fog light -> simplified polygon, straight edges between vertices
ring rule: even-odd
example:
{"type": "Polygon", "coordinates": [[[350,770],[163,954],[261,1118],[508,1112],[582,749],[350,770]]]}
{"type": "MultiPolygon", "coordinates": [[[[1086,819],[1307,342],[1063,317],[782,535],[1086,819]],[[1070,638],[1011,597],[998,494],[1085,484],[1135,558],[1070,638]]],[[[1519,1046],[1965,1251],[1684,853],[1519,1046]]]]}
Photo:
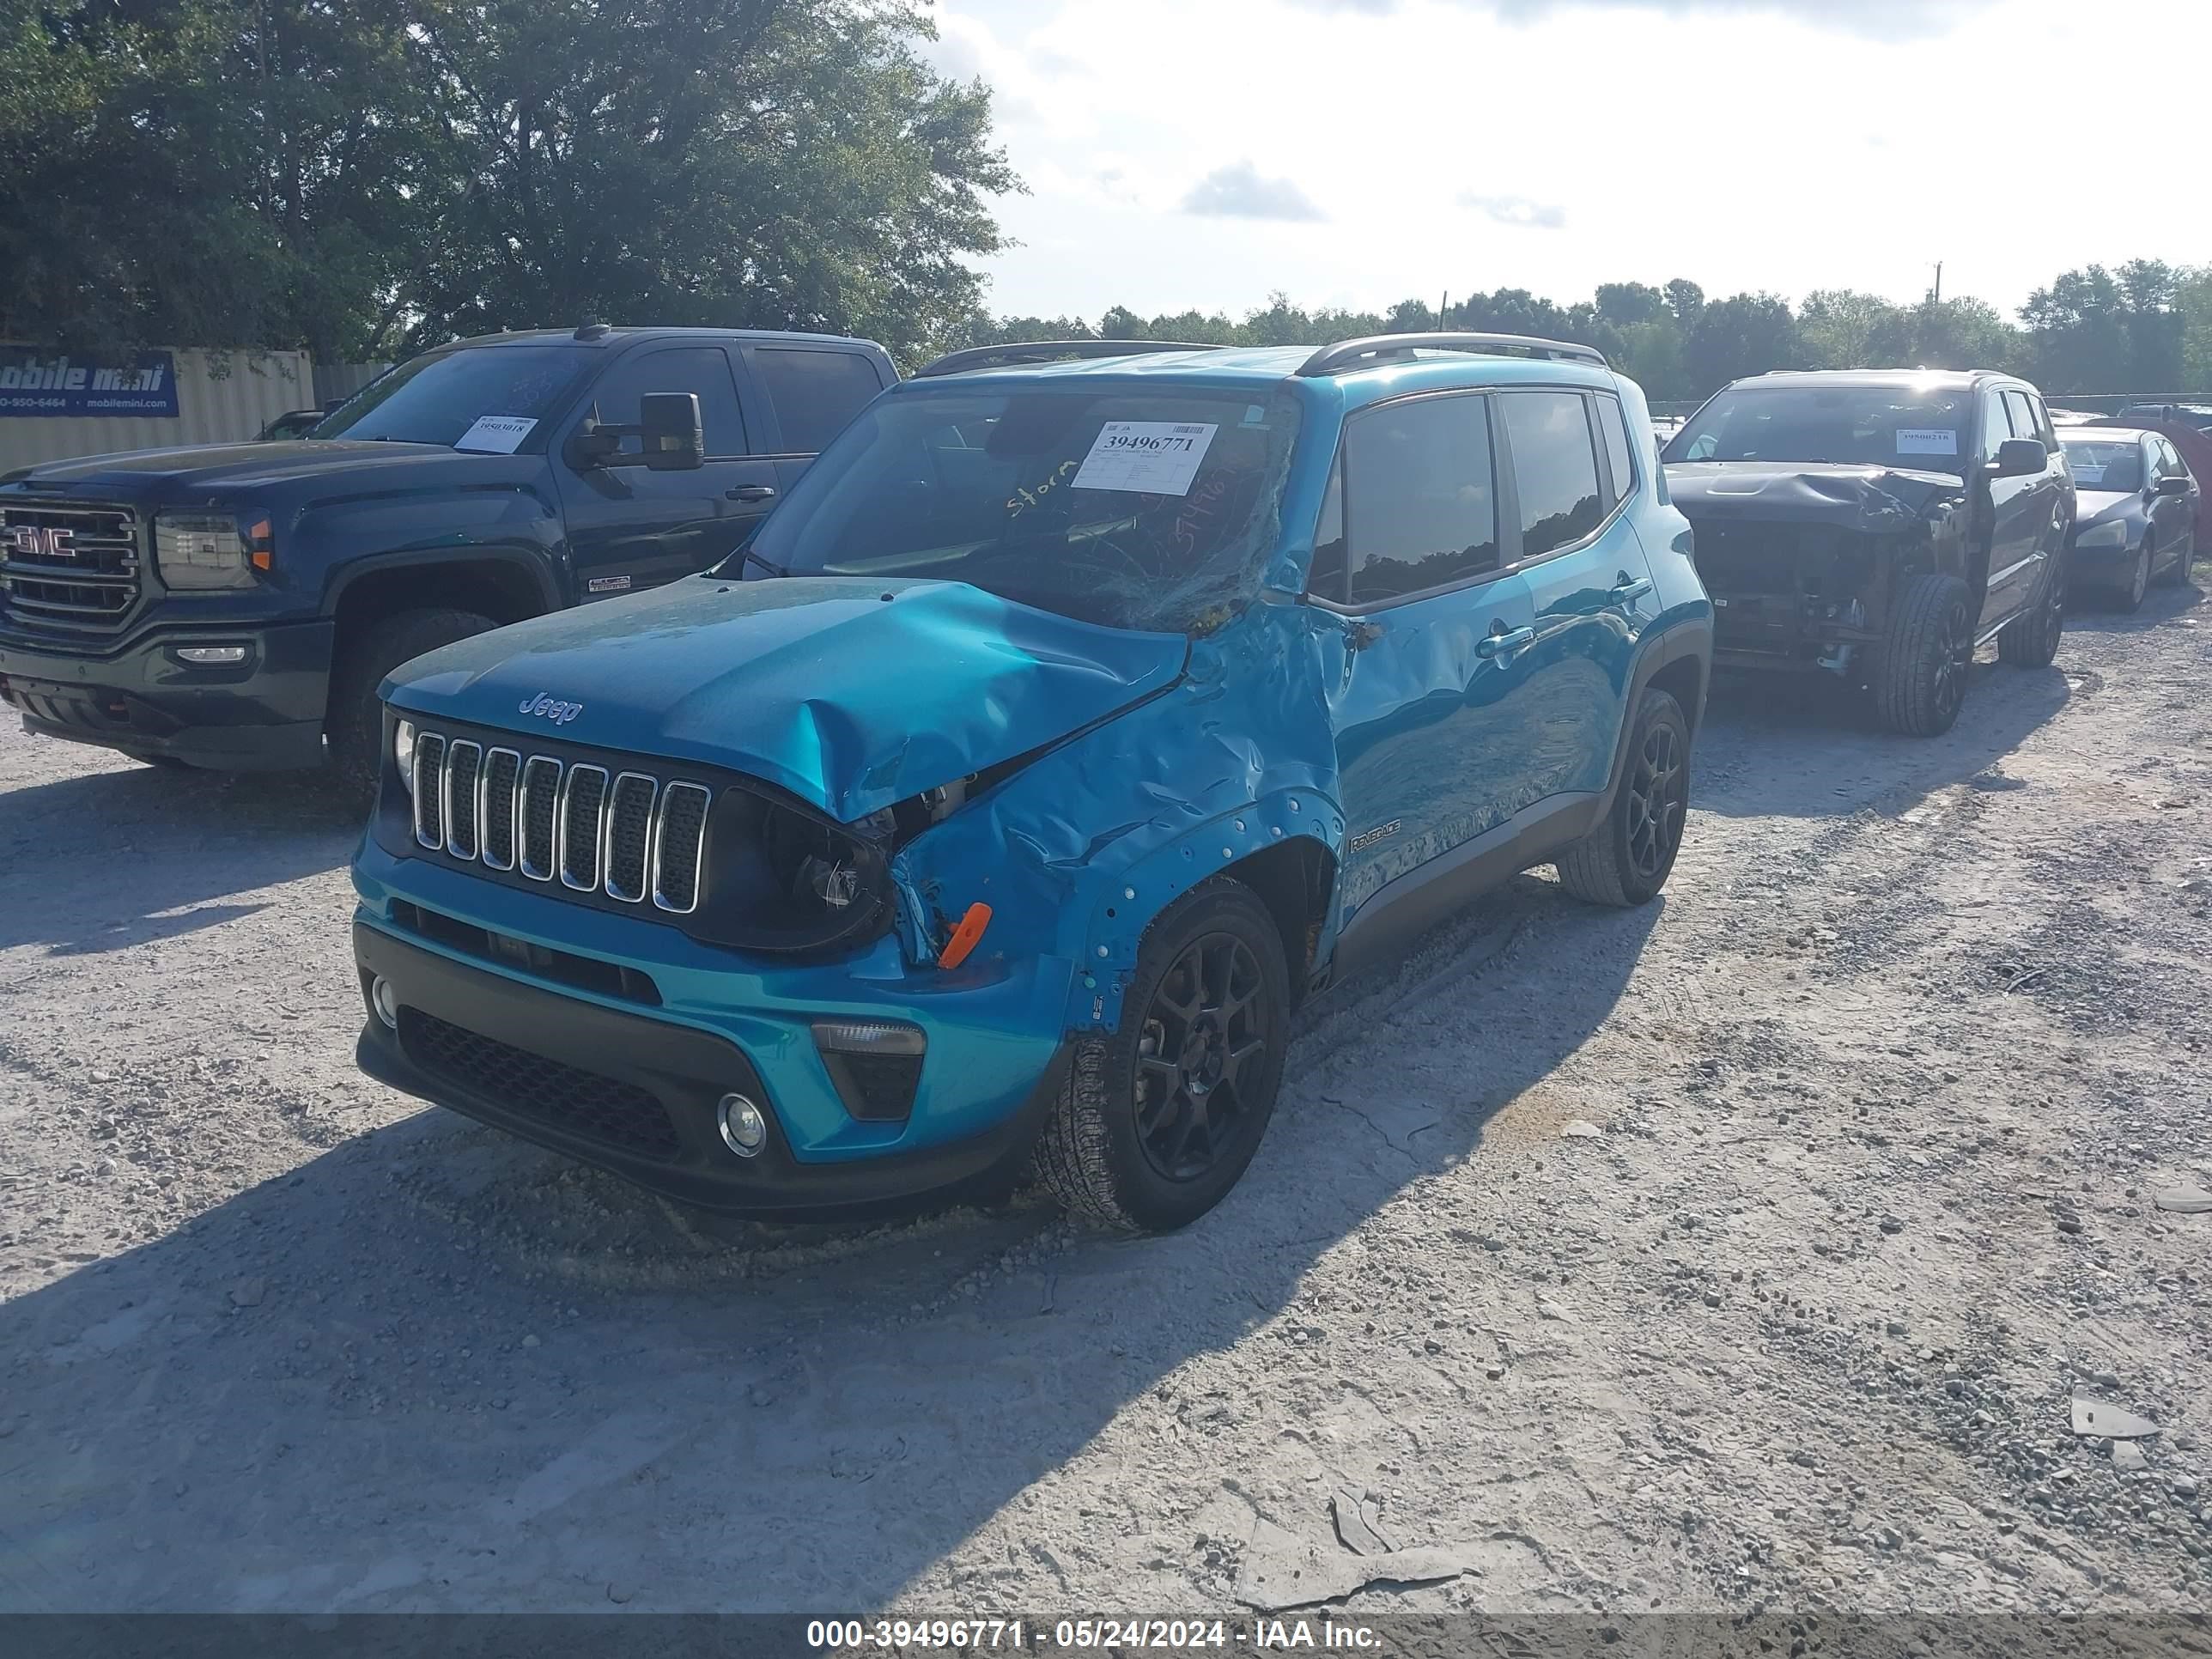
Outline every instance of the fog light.
{"type": "Polygon", "coordinates": [[[243,646],[179,647],[176,651],[177,657],[185,663],[196,665],[235,665],[245,661],[247,648],[243,646]]]}
{"type": "Polygon", "coordinates": [[[737,1093],[724,1096],[718,1105],[717,1120],[720,1137],[732,1152],[742,1158],[756,1157],[765,1143],[768,1133],[767,1121],[758,1107],[748,1098],[737,1093]]]}
{"type": "Polygon", "coordinates": [[[397,1031],[398,1007],[396,993],[387,978],[378,976],[374,979],[371,988],[371,1001],[377,1016],[388,1029],[397,1031]]]}

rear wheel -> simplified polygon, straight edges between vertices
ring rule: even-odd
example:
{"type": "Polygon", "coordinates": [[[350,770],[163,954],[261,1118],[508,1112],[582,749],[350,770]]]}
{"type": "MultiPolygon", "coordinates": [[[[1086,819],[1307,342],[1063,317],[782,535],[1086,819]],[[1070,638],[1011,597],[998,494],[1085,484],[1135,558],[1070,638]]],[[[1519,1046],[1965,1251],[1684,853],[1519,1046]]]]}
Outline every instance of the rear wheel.
{"type": "Polygon", "coordinates": [[[1647,902],[1662,887],[1680,849],[1688,805],[1690,736],[1686,718],[1675,700],[1665,691],[1646,691],[1638,710],[1624,774],[1606,819],[1555,861],[1563,888],[1575,897],[1594,903],[1626,908],[1647,902]]]}
{"type": "Polygon", "coordinates": [[[332,673],[325,731],[341,798],[351,809],[365,814],[372,805],[381,769],[382,714],[375,694],[380,682],[394,669],[419,654],[497,626],[491,619],[471,611],[440,609],[402,612],[377,621],[342,647],[332,673]]]}
{"type": "Polygon", "coordinates": [[[2044,593],[2039,604],[2006,625],[1997,639],[2000,659],[2009,665],[2025,667],[2045,667],[2054,660],[2063,634],[2065,578],[2063,562],[2054,559],[2050,567],[2044,593]]]}
{"type": "Polygon", "coordinates": [[[2154,539],[2146,532],[2137,558],[2130,568],[2127,580],[2118,593],[2118,605],[2124,611],[2133,612],[2139,609],[2146,598],[2155,556],[2154,539]]]}
{"type": "Polygon", "coordinates": [[[2195,533],[2193,528],[2183,537],[2177,557],[2159,580],[2164,585],[2182,586],[2188,581],[2194,559],[2195,533]]]}
{"type": "Polygon", "coordinates": [[[1072,1212],[1132,1232],[1170,1231],[1205,1215],[1235,1185],[1255,1152],[1279,1090],[1288,1028],[1289,982],[1280,933],[1254,892],[1231,879],[1218,878],[1186,894],[1152,923],[1124,1000],[1120,1030],[1079,1040],[1069,1073],[1043,1127],[1035,1158],[1044,1185],[1072,1212]]]}
{"type": "Polygon", "coordinates": [[[1908,586],[1891,621],[1872,681],[1877,714],[1891,730],[1911,736],[1936,736],[1948,730],[1955,721],[1965,695],[1973,653],[1968,610],[1970,591],[1959,577],[1926,574],[1908,586]]]}

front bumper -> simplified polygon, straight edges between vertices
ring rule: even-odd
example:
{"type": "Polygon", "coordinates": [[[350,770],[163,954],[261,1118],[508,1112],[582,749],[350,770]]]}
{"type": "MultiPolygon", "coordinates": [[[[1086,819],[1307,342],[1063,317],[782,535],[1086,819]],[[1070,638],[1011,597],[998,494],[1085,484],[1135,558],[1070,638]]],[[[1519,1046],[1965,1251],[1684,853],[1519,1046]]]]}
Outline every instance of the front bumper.
{"type": "Polygon", "coordinates": [[[26,731],[140,755],[167,757],[218,769],[283,769],[319,764],[335,625],[326,619],[295,623],[155,628],[121,642],[100,641],[100,648],[71,652],[0,635],[0,699],[19,714],[26,731]],[[197,646],[239,646],[246,654],[237,665],[195,665],[177,656],[179,649],[197,646]]]}
{"type": "Polygon", "coordinates": [[[2069,579],[2089,584],[2117,583],[2124,586],[2141,552],[2140,543],[2086,546],[2071,542],[2066,551],[2066,567],[2069,579]]]}
{"type": "Polygon", "coordinates": [[[370,841],[357,858],[355,948],[365,998],[374,977],[388,980],[400,1010],[397,1032],[371,1012],[356,1052],[362,1068],[396,1088],[481,1119],[689,1203],[734,1212],[787,1216],[869,1210],[1009,1174],[1025,1158],[1064,1066],[1065,1012],[1073,963],[973,962],[953,972],[906,965],[893,939],[836,962],[803,963],[757,957],[694,942],[672,927],[504,888],[419,860],[393,859],[370,841]],[[856,1115],[814,1036],[817,1020],[890,1020],[921,1030],[927,1041],[908,1109],[896,1119],[856,1115]],[[716,1103],[730,1092],[746,1094],[769,1119],[770,1141],[757,1157],[740,1158],[719,1139],[716,1103]],[[491,929],[502,943],[482,953],[470,947],[467,928],[491,929]],[[520,964],[518,944],[559,954],[561,960],[520,964]],[[579,971],[579,966],[625,970],[620,983],[579,971]]]}

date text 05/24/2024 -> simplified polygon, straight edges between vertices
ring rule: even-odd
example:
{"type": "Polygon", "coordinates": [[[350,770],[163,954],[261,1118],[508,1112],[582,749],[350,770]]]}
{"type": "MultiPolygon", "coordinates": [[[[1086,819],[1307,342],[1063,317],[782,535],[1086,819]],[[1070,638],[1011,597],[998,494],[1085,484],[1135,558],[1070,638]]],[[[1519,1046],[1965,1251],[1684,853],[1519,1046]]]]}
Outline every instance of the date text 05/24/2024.
{"type": "Polygon", "coordinates": [[[1247,1649],[1262,1651],[1305,1649],[1380,1652],[1380,1635],[1366,1626],[1324,1619],[1065,1619],[1051,1621],[1011,1619],[972,1618],[948,1620],[825,1620],[808,1623],[806,1644],[817,1650],[866,1652],[943,1651],[1049,1653],[1138,1649],[1168,1651],[1247,1649]]]}

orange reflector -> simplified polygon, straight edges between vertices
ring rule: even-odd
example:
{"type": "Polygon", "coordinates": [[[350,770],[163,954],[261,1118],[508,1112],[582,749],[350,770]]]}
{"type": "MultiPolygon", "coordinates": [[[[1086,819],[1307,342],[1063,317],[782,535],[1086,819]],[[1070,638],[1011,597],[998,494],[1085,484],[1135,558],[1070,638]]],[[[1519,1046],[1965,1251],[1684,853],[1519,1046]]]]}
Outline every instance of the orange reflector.
{"type": "Polygon", "coordinates": [[[968,957],[980,940],[992,917],[991,907],[977,902],[970,906],[950,937],[939,958],[939,965],[943,969],[955,969],[968,957]]]}
{"type": "Polygon", "coordinates": [[[249,562],[255,569],[265,573],[270,570],[273,558],[272,526],[270,520],[264,519],[253,524],[246,532],[246,539],[249,544],[249,562]]]}

